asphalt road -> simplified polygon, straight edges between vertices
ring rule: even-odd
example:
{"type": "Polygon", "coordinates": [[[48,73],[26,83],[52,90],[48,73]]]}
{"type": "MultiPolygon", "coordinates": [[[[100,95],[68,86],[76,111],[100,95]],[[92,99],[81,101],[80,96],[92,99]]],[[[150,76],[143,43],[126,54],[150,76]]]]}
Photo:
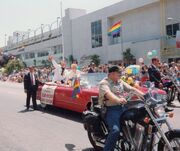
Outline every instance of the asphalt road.
{"type": "Polygon", "coordinates": [[[83,127],[81,118],[81,114],[65,110],[55,108],[51,107],[44,111],[42,110],[37,111],[31,110],[27,112],[25,110],[25,99],[26,97],[24,91],[23,93],[23,88],[22,84],[10,83],[6,83],[0,82],[0,151],[93,151],[92,147],[87,137],[86,132],[83,127]]]}
{"type": "MultiPolygon", "coordinates": [[[[31,110],[27,112],[25,110],[25,95],[22,84],[2,82],[0,82],[0,151],[94,151],[87,137],[86,132],[83,127],[82,123],[81,114],[57,108],[51,107],[44,111],[42,110],[35,111],[31,110]]],[[[176,101],[175,104],[175,116],[170,121],[174,128],[180,128],[180,122],[179,118],[180,112],[180,103],[176,101]]]]}

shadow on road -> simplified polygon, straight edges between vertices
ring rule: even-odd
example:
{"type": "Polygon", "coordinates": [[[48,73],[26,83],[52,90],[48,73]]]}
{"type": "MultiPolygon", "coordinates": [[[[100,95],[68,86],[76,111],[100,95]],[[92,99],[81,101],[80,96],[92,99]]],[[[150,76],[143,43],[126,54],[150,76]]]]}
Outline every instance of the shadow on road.
{"type": "Polygon", "coordinates": [[[24,109],[20,111],[17,112],[19,113],[23,113],[35,111],[32,109],[28,109],[30,110],[24,109]]]}
{"type": "Polygon", "coordinates": [[[79,148],[78,150],[74,144],[65,144],[65,146],[67,150],[68,151],[96,151],[92,148],[80,149],[79,148]]]}
{"type": "Polygon", "coordinates": [[[85,148],[87,149],[82,149],[82,151],[96,151],[92,148],[85,148]]]}
{"type": "Polygon", "coordinates": [[[50,114],[63,118],[75,121],[76,122],[82,123],[82,115],[83,114],[72,111],[56,107],[52,106],[48,106],[47,108],[43,109],[40,107],[43,115],[45,113],[50,114]]]}
{"type": "Polygon", "coordinates": [[[170,106],[168,107],[176,108],[180,108],[180,105],[177,105],[173,103],[167,106],[170,106]]]}
{"type": "MultiPolygon", "coordinates": [[[[63,118],[71,120],[77,122],[82,123],[82,115],[83,114],[72,111],[59,108],[52,106],[47,106],[44,110],[39,104],[38,106],[38,110],[35,110],[41,112],[43,114],[49,114],[57,116],[63,118]]],[[[27,110],[25,109],[18,112],[19,113],[24,113],[34,111],[32,106],[31,105],[29,110],[27,110]]]]}

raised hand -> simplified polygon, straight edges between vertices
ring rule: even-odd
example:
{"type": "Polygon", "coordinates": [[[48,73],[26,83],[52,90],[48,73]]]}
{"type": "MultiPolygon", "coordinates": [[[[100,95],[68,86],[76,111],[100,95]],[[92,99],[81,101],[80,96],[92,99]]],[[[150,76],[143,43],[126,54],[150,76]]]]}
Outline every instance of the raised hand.
{"type": "Polygon", "coordinates": [[[48,58],[49,61],[52,61],[53,57],[52,55],[49,55],[48,58]]]}

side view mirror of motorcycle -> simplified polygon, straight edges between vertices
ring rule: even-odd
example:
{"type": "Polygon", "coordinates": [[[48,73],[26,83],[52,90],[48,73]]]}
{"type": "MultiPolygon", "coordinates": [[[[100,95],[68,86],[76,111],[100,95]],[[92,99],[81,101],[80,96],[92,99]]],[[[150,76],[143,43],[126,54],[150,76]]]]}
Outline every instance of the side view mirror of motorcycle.
{"type": "Polygon", "coordinates": [[[145,87],[149,88],[153,88],[154,87],[154,83],[150,82],[151,81],[146,81],[145,86],[145,87]]]}
{"type": "Polygon", "coordinates": [[[153,89],[155,86],[154,82],[150,82],[150,87],[149,88],[153,89]]]}

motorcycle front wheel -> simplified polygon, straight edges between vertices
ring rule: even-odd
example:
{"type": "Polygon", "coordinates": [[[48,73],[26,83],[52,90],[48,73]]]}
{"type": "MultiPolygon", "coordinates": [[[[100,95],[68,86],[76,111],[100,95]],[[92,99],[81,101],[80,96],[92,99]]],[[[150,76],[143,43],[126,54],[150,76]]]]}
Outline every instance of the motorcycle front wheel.
{"type": "MultiPolygon", "coordinates": [[[[176,130],[172,131],[166,132],[166,134],[165,134],[171,145],[174,151],[180,151],[180,130],[176,130]]],[[[167,146],[167,145],[162,138],[161,138],[158,144],[158,151],[169,151],[168,147],[167,146]]]]}
{"type": "Polygon", "coordinates": [[[86,133],[88,133],[88,137],[90,142],[93,147],[94,147],[95,151],[102,151],[104,147],[104,145],[98,141],[102,140],[101,139],[100,137],[96,136],[93,132],[89,131],[86,133]]]}

